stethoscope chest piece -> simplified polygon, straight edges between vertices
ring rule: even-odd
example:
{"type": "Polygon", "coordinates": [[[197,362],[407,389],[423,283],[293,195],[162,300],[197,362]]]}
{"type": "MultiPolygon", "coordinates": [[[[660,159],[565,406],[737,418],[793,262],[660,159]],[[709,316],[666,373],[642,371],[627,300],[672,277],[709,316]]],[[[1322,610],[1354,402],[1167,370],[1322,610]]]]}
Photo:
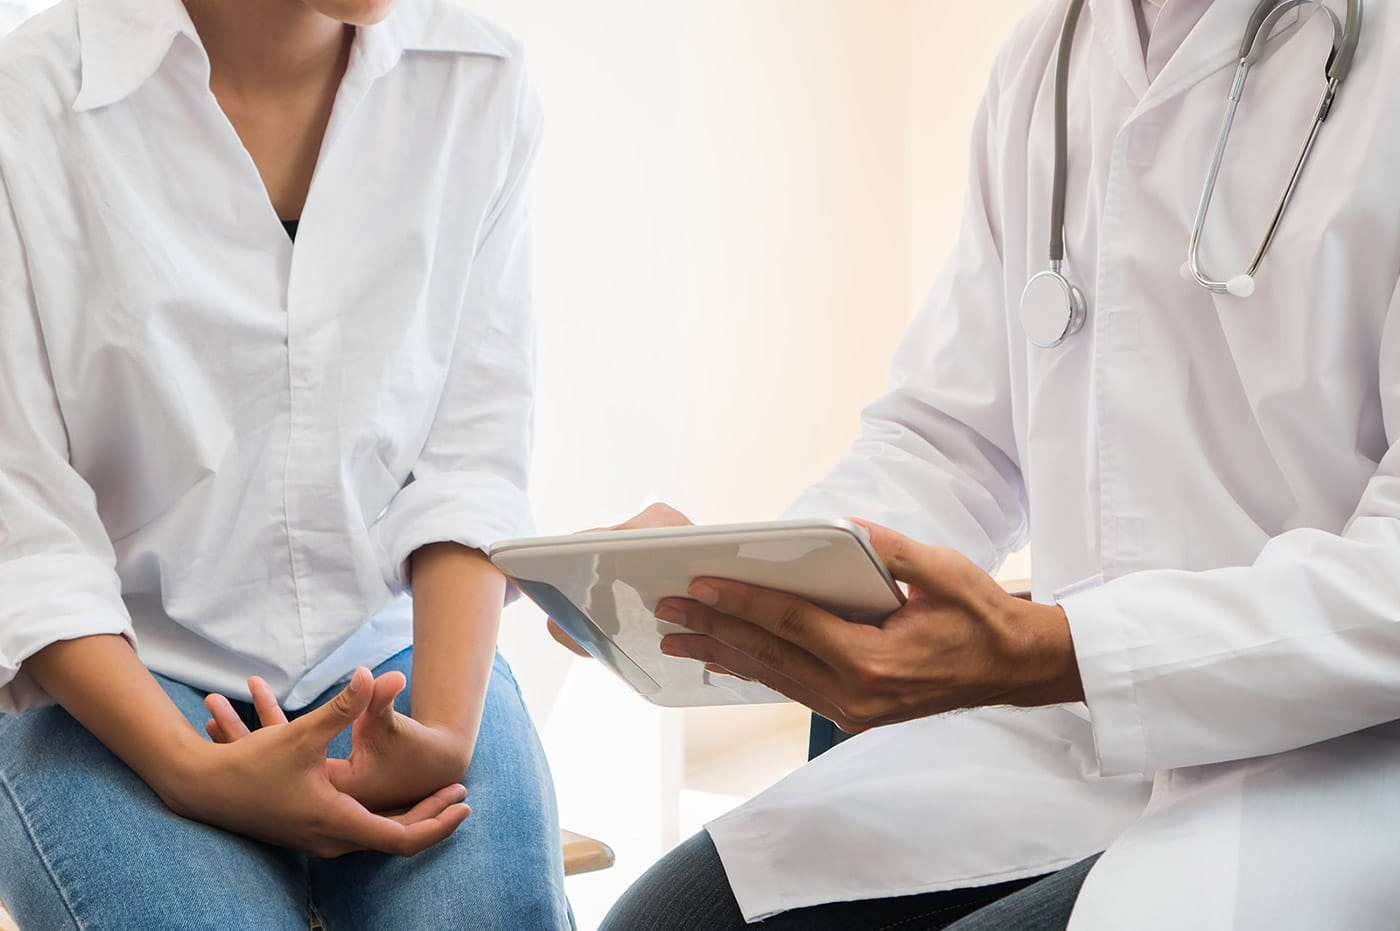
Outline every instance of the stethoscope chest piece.
{"type": "Polygon", "coordinates": [[[1021,317],[1023,329],[1030,343],[1038,348],[1054,348],[1080,330],[1086,318],[1086,303],[1083,293],[1073,285],[1057,270],[1045,270],[1032,277],[1024,289],[1021,301],[1021,317]]]}

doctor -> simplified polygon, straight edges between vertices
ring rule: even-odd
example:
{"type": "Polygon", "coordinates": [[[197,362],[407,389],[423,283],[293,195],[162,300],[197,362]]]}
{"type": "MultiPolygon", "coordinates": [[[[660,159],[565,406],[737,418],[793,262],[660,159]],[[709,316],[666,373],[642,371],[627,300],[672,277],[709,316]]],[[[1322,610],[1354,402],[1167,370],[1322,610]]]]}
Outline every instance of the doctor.
{"type": "Polygon", "coordinates": [[[958,247],[894,359],[888,393],[868,408],[853,451],[792,507],[791,517],[859,515],[912,599],[882,630],[855,630],[790,597],[706,579],[657,612],[695,631],[668,639],[666,648],[769,683],[853,730],[867,730],[720,819],[653,868],[617,905],[605,928],[727,928],[775,915],[762,928],[1028,928],[1295,929],[1395,927],[1400,897],[1400,389],[1400,14],[1391,3],[1337,4],[1335,17],[1313,3],[1283,4],[1246,85],[1192,266],[1181,273],[1256,0],[1090,0],[1072,26],[1069,0],[1050,0],[1026,17],[1000,55],[973,135],[970,192],[958,247]],[[1353,61],[1259,267],[1243,279],[1269,228],[1322,95],[1331,45],[1359,36],[1353,61]],[[1083,292],[1082,328],[1062,304],[1057,331],[1021,299],[1030,278],[1052,267],[1046,244],[1063,232],[1063,276],[1083,292]],[[1066,30],[1074,36],[1067,60],[1064,221],[1053,221],[1058,50],[1066,30]],[[987,574],[1028,541],[1034,553],[1034,605],[1002,595],[987,574]]]}

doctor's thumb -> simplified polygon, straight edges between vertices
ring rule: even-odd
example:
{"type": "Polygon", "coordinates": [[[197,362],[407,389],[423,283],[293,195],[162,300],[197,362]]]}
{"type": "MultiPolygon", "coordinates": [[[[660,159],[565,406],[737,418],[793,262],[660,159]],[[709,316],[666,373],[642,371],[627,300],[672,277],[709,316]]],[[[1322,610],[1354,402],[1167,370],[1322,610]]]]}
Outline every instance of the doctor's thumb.
{"type": "Polygon", "coordinates": [[[851,519],[866,531],[871,547],[889,572],[898,581],[905,582],[917,588],[937,587],[941,574],[939,570],[938,548],[927,546],[886,527],[868,521],[851,519]]]}

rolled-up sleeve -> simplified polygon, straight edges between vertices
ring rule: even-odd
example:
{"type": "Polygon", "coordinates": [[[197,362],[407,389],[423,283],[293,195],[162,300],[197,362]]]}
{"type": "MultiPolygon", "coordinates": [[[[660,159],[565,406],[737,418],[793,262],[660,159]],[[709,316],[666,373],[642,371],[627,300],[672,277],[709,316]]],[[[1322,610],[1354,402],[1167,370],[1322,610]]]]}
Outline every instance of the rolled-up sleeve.
{"type": "Polygon", "coordinates": [[[481,550],[498,540],[530,534],[534,528],[526,489],[533,425],[535,351],[533,321],[530,171],[538,148],[541,125],[538,99],[520,71],[515,130],[505,179],[478,238],[455,339],[451,369],[428,437],[409,481],[372,528],[387,582],[398,591],[407,587],[406,560],[417,548],[436,542],[454,542],[481,550]]]}
{"type": "Polygon", "coordinates": [[[66,430],[55,391],[26,254],[4,176],[0,170],[0,712],[16,713],[53,703],[23,670],[24,660],[54,642],[101,634],[122,634],[135,643],[130,619],[122,601],[112,546],[97,513],[94,491],[69,462],[66,430]]]}

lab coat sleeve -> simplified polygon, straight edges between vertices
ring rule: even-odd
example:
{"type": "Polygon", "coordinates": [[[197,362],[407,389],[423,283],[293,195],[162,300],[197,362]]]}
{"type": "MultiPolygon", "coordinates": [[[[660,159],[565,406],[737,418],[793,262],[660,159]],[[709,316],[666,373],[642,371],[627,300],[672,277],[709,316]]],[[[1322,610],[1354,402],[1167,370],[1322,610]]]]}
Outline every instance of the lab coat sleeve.
{"type": "Polygon", "coordinates": [[[1008,302],[999,230],[994,145],[996,74],[974,125],[969,187],[957,246],[895,353],[885,394],[863,411],[859,438],[845,457],[789,509],[790,518],[850,516],[872,520],[924,541],[955,548],[990,572],[1026,541],[1027,509],[1013,426],[1006,309],[1008,302]]]}
{"type": "Polygon", "coordinates": [[[67,434],[47,360],[45,343],[18,220],[0,167],[0,712],[18,713],[53,703],[21,666],[26,659],[52,643],[98,634],[121,634],[136,644],[130,618],[122,601],[113,548],[98,515],[94,491],[69,463],[67,434]]]}
{"type": "Polygon", "coordinates": [[[408,588],[406,560],[416,549],[433,542],[454,542],[484,551],[494,541],[532,534],[533,524],[526,490],[532,437],[534,377],[530,171],[539,145],[541,122],[538,100],[522,70],[519,74],[516,129],[503,185],[482,226],[467,285],[450,371],[429,435],[412,471],[412,480],[398,493],[372,530],[387,582],[397,591],[408,588]]]}
{"type": "Polygon", "coordinates": [[[1400,293],[1390,306],[1379,349],[1379,390],[1384,427],[1390,445],[1341,533],[1305,528],[1291,530],[1269,540],[1250,566],[1197,572],[1154,570],[1129,574],[1061,602],[1069,621],[1104,775],[1162,770],[1263,756],[1306,746],[1400,718],[1400,293]]]}

